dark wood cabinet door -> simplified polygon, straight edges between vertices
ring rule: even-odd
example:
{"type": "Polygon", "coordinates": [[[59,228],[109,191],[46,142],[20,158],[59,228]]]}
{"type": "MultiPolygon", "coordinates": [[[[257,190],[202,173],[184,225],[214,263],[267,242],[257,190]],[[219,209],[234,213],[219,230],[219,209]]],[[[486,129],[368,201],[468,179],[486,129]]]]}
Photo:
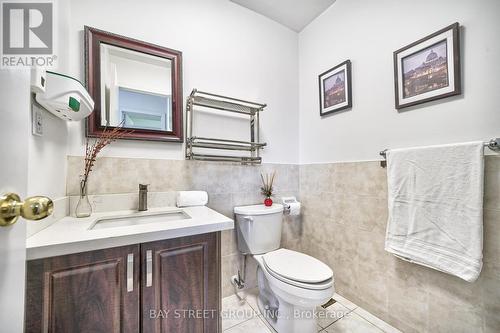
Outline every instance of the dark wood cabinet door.
{"type": "Polygon", "coordinates": [[[220,290],[220,262],[219,233],[206,234],[141,244],[141,255],[142,327],[142,333],[196,333],[200,332],[209,333],[215,333],[219,330],[220,290]],[[148,277],[148,272],[153,275],[148,277]]]}
{"type": "Polygon", "coordinates": [[[26,312],[25,331],[29,333],[34,332],[66,333],[70,332],[135,333],[139,332],[140,327],[139,310],[139,274],[140,266],[139,245],[127,246],[28,261],[27,266],[26,312]],[[127,278],[133,276],[133,281],[127,278]]]}

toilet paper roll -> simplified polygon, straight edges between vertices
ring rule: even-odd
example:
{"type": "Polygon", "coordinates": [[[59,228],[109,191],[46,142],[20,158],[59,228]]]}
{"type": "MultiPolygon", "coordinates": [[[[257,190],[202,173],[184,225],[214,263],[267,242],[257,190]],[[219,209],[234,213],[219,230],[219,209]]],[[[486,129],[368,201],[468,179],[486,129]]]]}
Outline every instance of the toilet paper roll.
{"type": "Polygon", "coordinates": [[[292,202],[294,203],[289,203],[290,210],[289,211],[289,215],[296,216],[296,215],[300,215],[301,207],[301,203],[299,202],[292,202]]]}
{"type": "Polygon", "coordinates": [[[176,201],[177,207],[203,206],[207,204],[208,202],[208,196],[207,192],[203,191],[179,191],[177,194],[177,199],[176,201]]]}

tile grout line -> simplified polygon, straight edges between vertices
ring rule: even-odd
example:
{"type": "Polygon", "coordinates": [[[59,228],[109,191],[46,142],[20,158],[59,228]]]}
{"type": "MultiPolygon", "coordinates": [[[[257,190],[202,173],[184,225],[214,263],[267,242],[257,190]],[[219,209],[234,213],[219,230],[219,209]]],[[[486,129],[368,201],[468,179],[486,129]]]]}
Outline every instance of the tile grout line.
{"type": "Polygon", "coordinates": [[[267,329],[268,333],[276,333],[276,332],[265,319],[262,315],[259,315],[258,317],[265,326],[267,329]]]}
{"type": "Polygon", "coordinates": [[[251,317],[253,318],[249,318],[242,321],[238,323],[228,327],[223,330],[223,332],[225,332],[238,326],[246,322],[255,318],[256,317],[251,317]]]}
{"type": "MultiPolygon", "coordinates": [[[[360,313],[353,310],[357,315],[369,323],[383,332],[387,332],[386,330],[381,327],[377,324],[372,321],[374,321],[373,319],[371,320],[366,317],[360,313]]],[[[363,310],[365,312],[369,314],[374,318],[397,330],[398,329],[393,327],[393,326],[379,318],[375,316],[366,310],[362,308],[358,307],[357,309],[363,310]]]]}
{"type": "MultiPolygon", "coordinates": [[[[360,317],[361,319],[365,321],[372,326],[382,332],[387,333],[383,329],[378,326],[374,324],[364,317],[358,313],[357,313],[353,310],[349,310],[351,311],[347,314],[351,314],[353,313],[360,317]]],[[[337,323],[341,320],[346,318],[347,316],[347,315],[333,322],[322,330],[321,331],[321,332],[326,330],[330,327],[337,323]]],[[[359,308],[358,306],[357,308],[359,308]]]]}

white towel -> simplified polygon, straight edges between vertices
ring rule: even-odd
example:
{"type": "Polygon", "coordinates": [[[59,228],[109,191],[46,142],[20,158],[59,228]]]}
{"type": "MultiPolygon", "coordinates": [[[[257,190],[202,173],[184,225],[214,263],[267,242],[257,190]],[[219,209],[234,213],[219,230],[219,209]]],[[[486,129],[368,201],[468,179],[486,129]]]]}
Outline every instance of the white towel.
{"type": "Polygon", "coordinates": [[[207,192],[203,191],[179,191],[177,194],[176,203],[177,207],[203,206],[207,204],[208,202],[208,196],[207,192]]]}
{"type": "Polygon", "coordinates": [[[388,200],[389,216],[386,235],[385,250],[403,259],[457,276],[469,282],[476,281],[482,268],[483,222],[484,150],[482,141],[458,144],[391,150],[387,151],[388,200]]]}

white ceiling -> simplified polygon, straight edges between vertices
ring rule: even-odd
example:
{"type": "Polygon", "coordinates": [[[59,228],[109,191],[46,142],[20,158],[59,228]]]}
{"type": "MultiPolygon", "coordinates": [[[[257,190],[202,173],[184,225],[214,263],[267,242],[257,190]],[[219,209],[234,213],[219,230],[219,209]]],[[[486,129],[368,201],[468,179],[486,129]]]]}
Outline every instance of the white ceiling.
{"type": "Polygon", "coordinates": [[[319,15],[335,2],[335,0],[229,0],[231,1],[256,12],[261,14],[298,32],[300,31],[315,18],[319,15]]]}

